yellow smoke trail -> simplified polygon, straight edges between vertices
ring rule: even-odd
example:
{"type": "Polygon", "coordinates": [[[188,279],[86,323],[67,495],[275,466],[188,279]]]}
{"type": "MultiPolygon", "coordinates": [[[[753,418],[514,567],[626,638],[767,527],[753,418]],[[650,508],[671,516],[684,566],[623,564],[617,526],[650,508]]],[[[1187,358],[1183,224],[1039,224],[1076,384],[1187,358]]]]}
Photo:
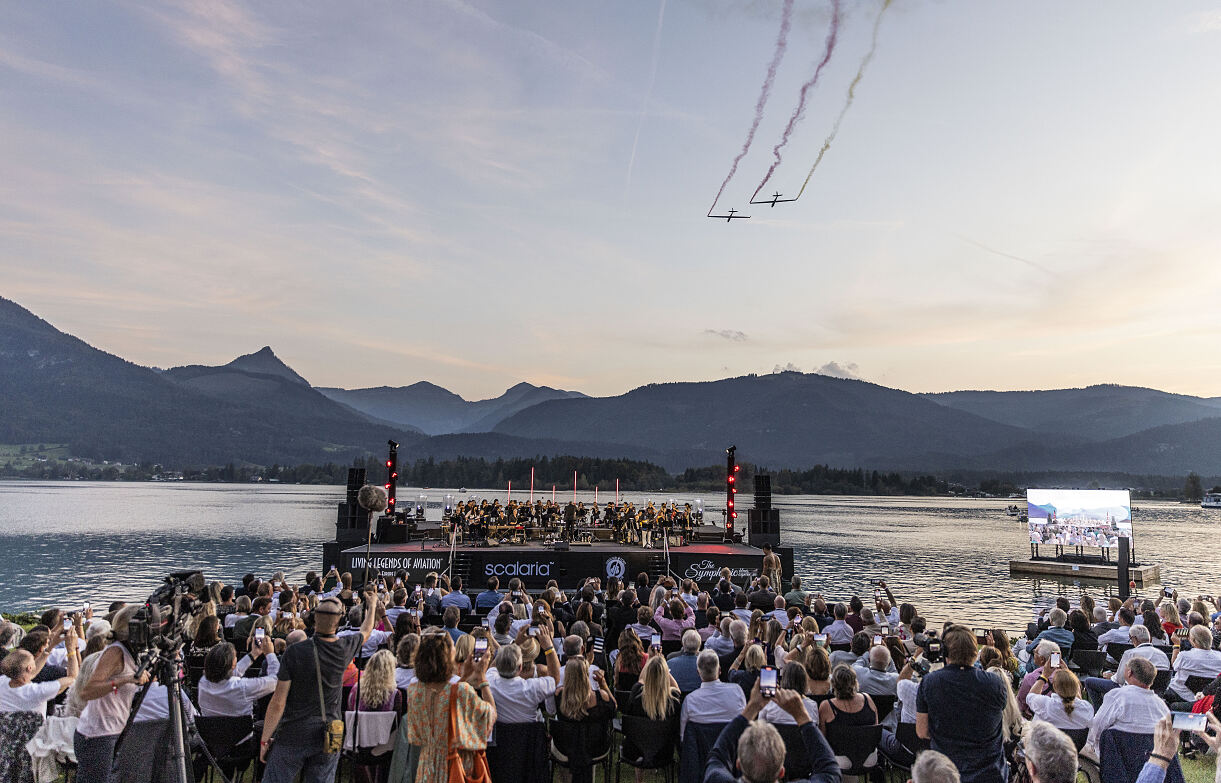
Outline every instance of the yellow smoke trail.
{"type": "Polygon", "coordinates": [[[872,32],[871,46],[861,63],[856,74],[849,87],[846,101],[837,118],[830,133],[824,142],[796,198],[800,198],[812,176],[836,137],[840,127],[841,122],[854,101],[856,87],[861,80],[876,50],[879,30],[882,19],[892,0],[884,0],[874,25],[872,32]]]}

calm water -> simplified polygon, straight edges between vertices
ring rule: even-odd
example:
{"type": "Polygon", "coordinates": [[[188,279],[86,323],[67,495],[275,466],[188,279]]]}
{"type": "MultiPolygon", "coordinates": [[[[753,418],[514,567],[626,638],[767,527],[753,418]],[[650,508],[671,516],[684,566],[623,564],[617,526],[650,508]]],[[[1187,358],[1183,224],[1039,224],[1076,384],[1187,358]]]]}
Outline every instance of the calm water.
{"type": "MultiPolygon", "coordinates": [[[[201,567],[208,578],[234,582],[249,570],[265,576],[279,569],[296,578],[320,567],[322,542],[333,539],[335,506],[343,496],[342,487],[66,482],[0,482],[0,607],[7,610],[145,597],[169,571],[201,567]]],[[[870,579],[886,579],[900,601],[913,601],[927,617],[1022,627],[1035,607],[1050,603],[1057,594],[1077,596],[1083,587],[1097,597],[1112,588],[1104,582],[1077,583],[1008,575],[1008,560],[1029,555],[1025,527],[1005,515],[1006,500],[787,496],[775,498],[781,512],[783,544],[794,546],[797,573],[830,598],[871,593],[870,579]]],[[[1221,513],[1184,505],[1141,501],[1133,513],[1137,559],[1162,564],[1162,582],[1190,595],[1221,592],[1216,575],[1221,559],[1208,545],[1221,521],[1221,513]]],[[[711,509],[719,498],[710,494],[703,498],[711,509]]],[[[431,490],[430,497],[439,501],[444,490],[431,490]]],[[[635,501],[647,496],[633,493],[624,498],[635,501]]],[[[417,493],[402,491],[404,503],[417,493]]],[[[593,493],[580,493],[588,503],[593,493]]]]}

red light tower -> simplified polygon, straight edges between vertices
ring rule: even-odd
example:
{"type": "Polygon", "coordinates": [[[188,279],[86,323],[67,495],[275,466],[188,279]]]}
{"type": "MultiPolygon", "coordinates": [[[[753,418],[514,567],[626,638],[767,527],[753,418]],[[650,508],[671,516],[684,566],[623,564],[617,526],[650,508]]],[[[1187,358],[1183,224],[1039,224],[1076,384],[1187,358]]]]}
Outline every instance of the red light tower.
{"type": "Polygon", "coordinates": [[[725,541],[733,543],[737,516],[735,498],[737,491],[737,477],[741,467],[736,464],[736,446],[731,446],[726,449],[727,457],[727,468],[726,487],[727,499],[725,525],[725,541]]]}
{"type": "Polygon", "coordinates": [[[387,497],[387,504],[386,515],[393,516],[395,511],[397,480],[398,476],[397,453],[399,444],[392,440],[388,441],[389,450],[388,457],[385,463],[387,471],[387,476],[385,486],[387,497]]]}

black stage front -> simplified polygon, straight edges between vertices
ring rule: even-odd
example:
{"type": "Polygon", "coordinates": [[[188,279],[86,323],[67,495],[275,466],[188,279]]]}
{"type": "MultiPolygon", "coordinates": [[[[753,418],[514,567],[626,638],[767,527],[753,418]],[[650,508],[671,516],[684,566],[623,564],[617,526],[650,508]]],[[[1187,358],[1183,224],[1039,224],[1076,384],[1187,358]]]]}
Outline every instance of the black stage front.
{"type": "MultiPolygon", "coordinates": [[[[665,550],[610,542],[571,545],[567,551],[557,550],[540,542],[486,547],[460,545],[454,549],[453,576],[461,576],[468,590],[482,589],[489,577],[498,576],[502,587],[513,577],[519,577],[528,589],[541,589],[553,578],[564,589],[572,589],[587,577],[617,577],[631,584],[640,572],[648,573],[652,584],[667,571],[665,550]]],[[[668,571],[678,579],[692,578],[703,588],[713,588],[719,579],[720,568],[728,567],[737,583],[761,573],[762,550],[745,544],[693,543],[670,548],[668,571]]],[[[434,539],[423,542],[372,544],[369,567],[382,575],[390,575],[405,570],[417,581],[430,571],[440,573],[449,570],[451,551],[448,545],[434,539]]],[[[338,552],[338,569],[357,575],[366,568],[365,545],[359,545],[338,552]]],[[[777,546],[775,550],[782,560],[784,574],[793,575],[793,548],[777,546]]]]}

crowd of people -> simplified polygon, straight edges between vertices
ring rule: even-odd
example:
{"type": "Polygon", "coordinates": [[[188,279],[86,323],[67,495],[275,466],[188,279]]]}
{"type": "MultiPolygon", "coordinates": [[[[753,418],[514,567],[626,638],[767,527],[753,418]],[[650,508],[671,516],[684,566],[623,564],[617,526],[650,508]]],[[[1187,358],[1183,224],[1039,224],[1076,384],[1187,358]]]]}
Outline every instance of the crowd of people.
{"type": "MultiPolygon", "coordinates": [[[[1084,595],[1076,607],[1063,597],[1018,639],[1003,630],[932,623],[880,581],[868,605],[859,595],[837,603],[804,589],[796,576],[782,586],[772,560],[747,584],[736,584],[725,571],[714,588],[642,573],[631,583],[589,577],[570,593],[553,581],[540,591],[491,578],[480,592],[439,574],[382,576],[366,583],[360,574],[311,573],[298,585],[278,573],[265,580],[248,573],[239,586],[214,582],[190,597],[198,608],[185,620],[180,660],[186,716],[249,722],[248,759],[264,782],[333,781],[345,750],[361,783],[442,783],[457,779],[543,783],[557,766],[572,783],[592,783],[594,768],[613,757],[636,768],[636,779],[676,758],[680,783],[819,781],[900,770],[916,783],[1071,783],[1082,765],[1097,765],[1106,780],[1181,780],[1178,755],[1215,751],[1221,742],[1212,696],[1221,692],[1221,603],[1210,597],[1096,603],[1084,595]],[[1204,715],[1210,730],[1181,731],[1172,726],[1175,713],[1204,715]]],[[[170,701],[164,683],[152,683],[130,634],[139,606],[118,602],[106,609],[48,609],[32,629],[0,625],[0,641],[9,651],[0,664],[0,783],[33,781],[37,760],[26,749],[50,717],[75,719],[73,746],[78,783],[108,782],[127,720],[166,720],[170,701]]]]}

